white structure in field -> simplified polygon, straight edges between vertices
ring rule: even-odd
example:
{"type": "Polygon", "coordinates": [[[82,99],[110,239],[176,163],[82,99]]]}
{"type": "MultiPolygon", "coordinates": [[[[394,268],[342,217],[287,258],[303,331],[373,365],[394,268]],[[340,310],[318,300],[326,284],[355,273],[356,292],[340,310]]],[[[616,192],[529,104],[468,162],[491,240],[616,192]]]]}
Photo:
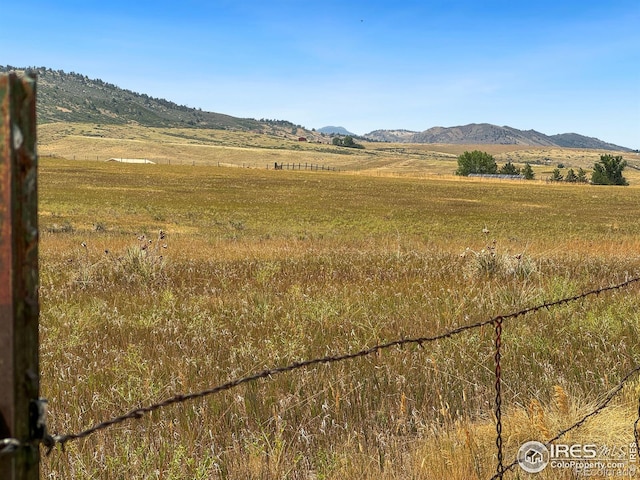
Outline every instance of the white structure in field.
{"type": "Polygon", "coordinates": [[[154,164],[156,163],[147,159],[143,159],[123,158],[111,158],[106,161],[109,162],[118,162],[122,163],[141,164],[154,164]]]}

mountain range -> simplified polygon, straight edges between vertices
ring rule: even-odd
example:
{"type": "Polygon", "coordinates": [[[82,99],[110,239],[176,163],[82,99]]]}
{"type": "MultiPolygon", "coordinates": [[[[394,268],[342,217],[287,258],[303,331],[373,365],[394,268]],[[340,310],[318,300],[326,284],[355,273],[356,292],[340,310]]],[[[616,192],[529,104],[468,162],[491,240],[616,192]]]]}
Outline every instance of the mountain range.
{"type": "MultiPolygon", "coordinates": [[[[37,115],[39,123],[74,122],[105,124],[125,124],[132,123],[153,127],[178,127],[207,128],[246,131],[290,137],[304,136],[310,140],[321,140],[324,135],[354,135],[343,127],[325,127],[313,131],[286,120],[239,118],[219,113],[204,111],[117,87],[100,79],[90,79],[86,76],[73,72],[69,73],[44,67],[20,68],[0,65],[0,73],[11,71],[31,71],[37,75],[37,115]]],[[[506,126],[498,126],[485,123],[451,127],[434,127],[421,132],[406,130],[376,130],[359,137],[373,141],[408,143],[474,144],[496,144],[538,146],[549,146],[626,151],[630,149],[605,142],[601,140],[572,133],[549,136],[534,130],[520,130],[506,126]]]]}
{"type": "Polygon", "coordinates": [[[418,132],[406,130],[377,130],[364,135],[368,140],[404,143],[470,144],[476,145],[483,144],[492,144],[574,148],[599,149],[619,151],[630,151],[630,149],[602,141],[596,138],[588,137],[574,133],[569,133],[554,135],[546,135],[534,130],[520,130],[506,126],[498,126],[485,123],[475,124],[461,126],[449,127],[434,127],[422,132],[418,132]]]}

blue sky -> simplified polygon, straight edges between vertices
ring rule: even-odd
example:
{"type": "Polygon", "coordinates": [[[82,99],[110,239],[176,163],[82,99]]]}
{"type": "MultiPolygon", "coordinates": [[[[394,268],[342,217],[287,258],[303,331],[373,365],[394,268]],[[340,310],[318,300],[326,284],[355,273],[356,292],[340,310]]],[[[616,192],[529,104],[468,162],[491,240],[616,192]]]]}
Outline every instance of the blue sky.
{"type": "Polygon", "coordinates": [[[420,131],[435,126],[451,126],[485,122],[551,134],[574,132],[633,148],[640,148],[640,2],[636,0],[445,1],[380,1],[206,0],[156,1],[30,0],[27,4],[1,0],[3,21],[0,30],[0,65],[43,66],[98,78],[121,87],[201,109],[242,117],[283,119],[311,128],[337,124],[361,135],[375,129],[406,129],[420,131]]]}

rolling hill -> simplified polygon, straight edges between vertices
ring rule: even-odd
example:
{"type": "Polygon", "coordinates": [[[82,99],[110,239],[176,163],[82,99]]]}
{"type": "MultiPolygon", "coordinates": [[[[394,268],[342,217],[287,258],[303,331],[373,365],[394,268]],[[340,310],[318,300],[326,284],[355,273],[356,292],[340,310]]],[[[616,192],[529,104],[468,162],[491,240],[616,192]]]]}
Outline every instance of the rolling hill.
{"type": "MultiPolygon", "coordinates": [[[[201,128],[251,132],[293,139],[304,137],[310,141],[330,143],[329,134],[355,136],[343,127],[325,127],[312,131],[287,120],[240,118],[176,104],[171,101],[124,89],[100,79],[91,79],[81,74],[42,67],[19,68],[0,65],[0,72],[29,70],[38,75],[38,93],[37,110],[38,122],[42,124],[60,122],[118,125],[132,124],[149,127],[185,128],[201,128]]],[[[485,123],[451,127],[434,127],[421,132],[406,130],[376,130],[357,138],[380,142],[427,144],[478,145],[510,145],[540,147],[555,147],[626,151],[630,149],[574,133],[568,133],[550,136],[533,130],[520,130],[506,126],[498,126],[485,123]]]]}
{"type": "Polygon", "coordinates": [[[442,127],[434,127],[422,132],[416,132],[405,130],[377,130],[366,134],[365,138],[378,141],[405,143],[467,144],[474,145],[490,144],[495,145],[511,145],[547,147],[578,148],[623,151],[632,151],[627,148],[611,144],[598,139],[584,136],[574,133],[568,133],[549,136],[534,130],[519,130],[511,127],[480,123],[446,128],[442,127]]]}
{"type": "Polygon", "coordinates": [[[27,70],[36,73],[38,84],[37,115],[39,124],[61,122],[118,125],[133,124],[150,127],[182,128],[186,127],[255,132],[290,137],[304,136],[314,140],[321,136],[307,130],[286,120],[258,120],[250,118],[239,118],[219,113],[203,111],[121,88],[100,79],[92,79],[74,72],[68,73],[43,67],[19,68],[8,66],[0,66],[0,73],[14,70],[20,72],[27,70]]]}

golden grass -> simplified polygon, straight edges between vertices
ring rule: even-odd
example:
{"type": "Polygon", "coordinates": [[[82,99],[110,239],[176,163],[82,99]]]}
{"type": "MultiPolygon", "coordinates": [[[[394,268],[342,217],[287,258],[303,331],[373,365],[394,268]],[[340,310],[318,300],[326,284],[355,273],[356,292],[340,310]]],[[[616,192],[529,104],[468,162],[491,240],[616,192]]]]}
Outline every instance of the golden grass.
{"type": "MultiPolygon", "coordinates": [[[[51,431],[74,433],[108,418],[176,394],[197,391],[270,367],[310,358],[353,351],[397,338],[428,335],[611,283],[640,273],[640,234],[636,219],[640,188],[551,185],[540,182],[497,182],[441,176],[386,176],[169,165],[123,165],[42,159],[40,170],[41,346],[42,394],[49,399],[51,431]]],[[[246,385],[221,394],[173,406],[71,443],[42,460],[45,478],[197,478],[452,479],[489,478],[495,471],[493,330],[484,328],[435,343],[393,350],[354,361],[318,366],[246,385]]],[[[505,460],[510,463],[522,441],[545,440],[588,413],[640,359],[637,286],[504,322],[503,383],[505,460]]],[[[571,442],[630,443],[640,384],[635,378],[605,411],[568,436],[571,442]]],[[[548,472],[538,478],[563,478],[548,472]]]]}
{"type": "MultiPolygon", "coordinates": [[[[478,149],[494,155],[499,166],[509,161],[517,165],[531,163],[539,179],[547,178],[558,164],[564,164],[566,168],[582,168],[590,170],[604,152],[592,150],[526,147],[515,145],[394,144],[371,142],[364,142],[365,150],[348,149],[327,144],[330,138],[318,136],[316,141],[300,142],[292,138],[246,132],[234,132],[222,130],[175,128],[150,128],[133,125],[128,126],[56,123],[39,126],[39,154],[45,156],[55,156],[75,160],[102,161],[112,158],[145,158],[163,164],[182,165],[235,166],[265,169],[275,163],[321,165],[345,171],[381,175],[423,176],[428,175],[452,175],[457,167],[456,157],[463,152],[478,149]]],[[[640,166],[640,158],[635,154],[623,154],[630,164],[640,166]]],[[[630,171],[631,177],[640,179],[640,172],[630,171]]]]}

